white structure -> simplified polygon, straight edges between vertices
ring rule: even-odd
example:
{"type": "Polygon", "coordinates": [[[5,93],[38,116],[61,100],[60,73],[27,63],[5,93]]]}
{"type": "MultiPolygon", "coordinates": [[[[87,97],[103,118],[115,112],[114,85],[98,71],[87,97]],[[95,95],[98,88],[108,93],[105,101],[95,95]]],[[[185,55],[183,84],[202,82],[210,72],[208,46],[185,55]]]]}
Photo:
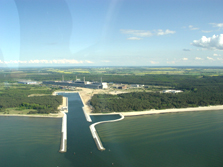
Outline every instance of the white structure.
{"type": "Polygon", "coordinates": [[[62,119],[62,131],[60,132],[62,132],[61,147],[59,152],[66,152],[67,150],[67,115],[63,112],[64,115],[62,119]]]}
{"type": "Polygon", "coordinates": [[[179,90],[165,90],[161,92],[164,93],[180,93],[184,91],[179,90]]]}
{"type": "Polygon", "coordinates": [[[108,87],[108,86],[107,82],[102,82],[102,89],[107,89],[108,87]]]}
{"type": "Polygon", "coordinates": [[[130,87],[139,88],[139,84],[131,84],[130,87]]]}
{"type": "MultiPolygon", "coordinates": [[[[119,121],[125,118],[124,117],[120,112],[119,116],[120,114],[121,118],[115,120],[111,120],[105,121],[97,122],[89,126],[90,130],[92,134],[92,136],[95,142],[98,149],[99,150],[101,151],[105,150],[105,149],[102,144],[100,138],[97,133],[97,129],[96,131],[95,126],[98,124],[109,122],[114,122],[119,121]]],[[[108,115],[114,115],[112,114],[105,114],[108,115]]],[[[101,115],[106,115],[104,114],[98,114],[101,115]]]]}

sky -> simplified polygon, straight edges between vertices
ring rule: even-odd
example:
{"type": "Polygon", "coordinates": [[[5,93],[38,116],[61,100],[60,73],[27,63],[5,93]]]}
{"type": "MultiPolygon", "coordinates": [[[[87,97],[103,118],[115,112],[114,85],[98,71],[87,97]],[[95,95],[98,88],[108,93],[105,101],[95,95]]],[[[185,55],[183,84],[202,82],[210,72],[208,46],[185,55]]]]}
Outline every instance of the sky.
{"type": "Polygon", "coordinates": [[[223,66],[223,0],[132,0],[0,0],[0,67],[29,67],[84,66],[223,66]]]}

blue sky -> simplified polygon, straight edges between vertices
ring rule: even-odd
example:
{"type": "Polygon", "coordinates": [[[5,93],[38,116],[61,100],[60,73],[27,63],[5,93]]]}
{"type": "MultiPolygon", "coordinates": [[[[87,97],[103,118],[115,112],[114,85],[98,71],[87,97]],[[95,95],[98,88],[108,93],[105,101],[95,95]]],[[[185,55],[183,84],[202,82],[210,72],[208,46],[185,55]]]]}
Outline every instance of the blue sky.
{"type": "Polygon", "coordinates": [[[222,8],[223,4],[223,0],[134,0],[0,0],[0,67],[47,66],[223,66],[223,12],[222,8]]]}

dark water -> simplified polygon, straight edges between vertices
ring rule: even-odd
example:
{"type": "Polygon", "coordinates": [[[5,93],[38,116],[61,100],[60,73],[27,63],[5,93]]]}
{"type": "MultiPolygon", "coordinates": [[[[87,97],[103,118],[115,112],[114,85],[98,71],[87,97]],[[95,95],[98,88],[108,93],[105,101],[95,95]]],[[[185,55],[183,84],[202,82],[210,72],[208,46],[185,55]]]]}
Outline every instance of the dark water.
{"type": "MultiPolygon", "coordinates": [[[[223,167],[223,111],[213,111],[195,112],[172,114],[165,114],[146,116],[128,117],[121,121],[117,122],[101,124],[97,125],[96,127],[106,150],[102,152],[98,151],[89,129],[91,123],[87,122],[82,110],[82,102],[77,94],[66,94],[65,96],[69,97],[68,128],[68,149],[67,153],[62,154],[57,151],[59,151],[61,136],[61,119],[51,118],[4,117],[0,117],[0,167],[22,167],[26,166],[39,167],[55,167],[90,166],[101,167],[109,166],[113,166],[136,167],[134,166],[167,167],[223,167]]],[[[119,118],[118,114],[113,116],[92,116],[93,122],[119,118]]]]}

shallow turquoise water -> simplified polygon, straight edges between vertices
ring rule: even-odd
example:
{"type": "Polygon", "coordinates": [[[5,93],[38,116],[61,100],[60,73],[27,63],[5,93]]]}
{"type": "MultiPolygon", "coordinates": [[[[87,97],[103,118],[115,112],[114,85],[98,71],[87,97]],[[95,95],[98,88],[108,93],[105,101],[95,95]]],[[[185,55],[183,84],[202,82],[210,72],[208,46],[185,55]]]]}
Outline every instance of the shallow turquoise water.
{"type": "MultiPolygon", "coordinates": [[[[87,122],[82,110],[82,103],[79,98],[78,94],[66,94],[69,98],[68,129],[68,152],[63,154],[58,152],[60,147],[61,133],[61,119],[51,118],[6,117],[0,117],[0,167],[22,167],[26,166],[39,167],[49,167],[96,166],[112,166],[112,162],[116,166],[128,166],[173,167],[223,167],[223,111],[210,111],[152,115],[132,117],[127,117],[123,120],[118,122],[99,124],[96,127],[106,150],[102,152],[98,151],[90,132],[89,127],[91,123],[87,122]]],[[[115,119],[119,116],[92,116],[93,122],[110,119],[115,119]]]]}

